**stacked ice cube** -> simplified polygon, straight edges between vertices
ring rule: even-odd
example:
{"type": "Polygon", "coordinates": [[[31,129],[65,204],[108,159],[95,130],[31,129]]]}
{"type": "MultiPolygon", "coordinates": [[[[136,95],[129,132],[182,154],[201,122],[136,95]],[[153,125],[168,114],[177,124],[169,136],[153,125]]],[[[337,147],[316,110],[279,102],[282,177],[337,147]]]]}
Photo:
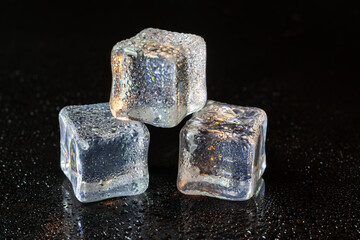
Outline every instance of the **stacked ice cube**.
{"type": "Polygon", "coordinates": [[[133,195],[143,193],[148,188],[148,178],[147,157],[150,135],[144,123],[158,127],[169,128],[178,125],[187,115],[195,113],[180,132],[179,168],[177,186],[182,193],[194,195],[202,195],[231,200],[246,200],[251,198],[265,169],[265,143],[267,120],[265,112],[259,108],[243,107],[207,100],[206,83],[206,45],[204,39],[195,35],[178,33],[149,28],[142,31],[134,37],[117,43],[113,48],[111,55],[112,74],[113,76],[110,103],[64,107],[59,114],[61,142],[61,168],[72,184],[75,195],[80,202],[92,202],[114,197],[133,195]]]}

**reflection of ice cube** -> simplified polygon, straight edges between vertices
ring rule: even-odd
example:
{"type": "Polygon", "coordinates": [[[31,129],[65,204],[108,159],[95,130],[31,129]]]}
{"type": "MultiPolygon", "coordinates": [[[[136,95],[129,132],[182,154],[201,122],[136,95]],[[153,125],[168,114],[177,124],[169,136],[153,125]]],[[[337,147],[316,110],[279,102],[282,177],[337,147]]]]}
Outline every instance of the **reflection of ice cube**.
{"type": "Polygon", "coordinates": [[[231,200],[247,200],[253,196],[256,184],[262,175],[266,167],[265,144],[267,121],[267,117],[264,111],[258,108],[234,106],[213,101],[209,101],[204,109],[194,114],[192,118],[188,121],[181,131],[180,136],[179,172],[177,185],[179,190],[185,194],[196,195],[202,195],[231,200]]]}
{"type": "Polygon", "coordinates": [[[175,126],[187,115],[201,109],[205,104],[207,99],[205,70],[206,66],[206,45],[204,40],[200,37],[195,35],[172,32],[156,29],[149,28],[142,31],[132,38],[117,43],[113,48],[111,58],[113,81],[110,102],[111,110],[114,116],[120,119],[129,118],[141,121],[155,126],[164,127],[171,127],[175,126]]]}
{"type": "Polygon", "coordinates": [[[69,181],[65,179],[62,184],[64,221],[63,223],[64,231],[64,239],[72,239],[76,238],[87,239],[94,239],[94,233],[101,239],[109,237],[109,232],[111,232],[113,237],[117,237],[120,239],[132,238],[133,239],[139,239],[141,232],[136,229],[141,227],[140,224],[146,224],[146,215],[149,208],[150,202],[146,194],[124,197],[116,199],[110,199],[102,202],[90,204],[82,204],[77,200],[72,191],[69,181]],[[133,232],[129,231],[129,227],[133,228],[133,232]]]}
{"type": "Polygon", "coordinates": [[[183,238],[186,239],[192,239],[196,238],[201,239],[247,239],[256,236],[261,236],[266,229],[264,226],[264,203],[265,183],[262,177],[255,188],[254,197],[246,201],[241,201],[237,202],[233,201],[224,201],[210,197],[206,202],[202,197],[196,196],[184,196],[180,198],[181,214],[180,232],[184,233],[183,238]],[[204,224],[206,224],[206,231],[200,231],[197,229],[203,229],[204,224]]]}
{"type": "Polygon", "coordinates": [[[61,168],[73,185],[74,192],[79,201],[84,202],[92,202],[114,197],[132,195],[143,193],[148,188],[148,172],[147,159],[149,140],[149,132],[144,124],[136,121],[123,121],[115,119],[111,114],[108,103],[77,106],[69,106],[62,109],[59,114],[61,151],[61,168]]]}

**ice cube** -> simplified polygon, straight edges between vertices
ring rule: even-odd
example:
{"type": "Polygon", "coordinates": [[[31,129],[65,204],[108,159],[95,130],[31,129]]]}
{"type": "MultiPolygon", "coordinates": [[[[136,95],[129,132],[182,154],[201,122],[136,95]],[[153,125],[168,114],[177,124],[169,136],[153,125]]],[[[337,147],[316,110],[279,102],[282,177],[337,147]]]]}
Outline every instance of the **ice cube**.
{"type": "Polygon", "coordinates": [[[197,195],[202,195],[230,200],[246,200],[252,197],[256,186],[266,167],[265,143],[267,124],[267,117],[265,112],[258,108],[236,106],[213,101],[208,101],[207,105],[200,111],[194,114],[190,120],[185,124],[180,133],[179,167],[177,185],[178,189],[184,194],[197,195]]]}
{"type": "Polygon", "coordinates": [[[111,55],[112,74],[113,78],[110,102],[111,111],[115,117],[120,119],[129,118],[150,124],[155,126],[168,128],[173,127],[180,123],[184,117],[201,109],[205,104],[207,99],[205,69],[206,69],[206,45],[204,39],[196,35],[179,33],[156,29],[149,28],[142,31],[132,38],[119,42],[113,47],[111,55]]]}
{"type": "Polygon", "coordinates": [[[149,141],[149,131],[143,123],[135,121],[131,121],[119,120],[113,117],[110,111],[109,103],[64,107],[59,113],[61,156],[61,168],[72,184],[75,195],[80,202],[92,202],[114,197],[133,195],[142,193],[148,188],[148,167],[147,160],[149,141]]]}

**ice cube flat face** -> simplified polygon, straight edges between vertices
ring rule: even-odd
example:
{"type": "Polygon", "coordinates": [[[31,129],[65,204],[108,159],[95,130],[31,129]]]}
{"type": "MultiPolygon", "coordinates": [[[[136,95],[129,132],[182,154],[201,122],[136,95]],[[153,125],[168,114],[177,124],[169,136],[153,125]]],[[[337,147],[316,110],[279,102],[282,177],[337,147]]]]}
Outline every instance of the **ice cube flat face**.
{"type": "Polygon", "coordinates": [[[119,120],[113,117],[110,111],[109,103],[102,103],[90,105],[72,106],[65,107],[59,112],[61,156],[61,168],[72,184],[75,195],[80,202],[92,202],[114,197],[134,195],[142,193],[148,188],[148,167],[147,160],[149,141],[149,131],[143,123],[135,121],[127,121],[119,120]]]}
{"type": "Polygon", "coordinates": [[[180,133],[179,168],[177,186],[180,191],[185,194],[196,195],[202,195],[231,200],[246,200],[252,197],[256,186],[266,167],[265,142],[266,137],[267,119],[266,113],[262,110],[258,108],[236,106],[213,101],[209,100],[206,106],[200,111],[194,114],[182,129],[180,133]]]}
{"type": "Polygon", "coordinates": [[[111,110],[114,116],[119,119],[128,118],[144,122],[159,127],[173,127],[180,123],[185,116],[201,109],[205,104],[207,99],[205,70],[206,68],[206,45],[204,39],[195,35],[178,33],[149,28],[142,31],[134,37],[117,43],[113,48],[111,55],[111,60],[113,80],[110,101],[111,110]]]}

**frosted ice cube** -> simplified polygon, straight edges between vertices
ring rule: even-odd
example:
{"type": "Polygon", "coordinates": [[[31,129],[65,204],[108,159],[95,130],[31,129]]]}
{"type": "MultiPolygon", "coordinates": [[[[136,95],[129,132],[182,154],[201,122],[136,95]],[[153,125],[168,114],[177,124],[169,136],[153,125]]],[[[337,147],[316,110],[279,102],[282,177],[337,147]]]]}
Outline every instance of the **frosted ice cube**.
{"type": "Polygon", "coordinates": [[[149,131],[143,123],[135,121],[123,121],[114,118],[110,112],[109,103],[64,107],[59,113],[61,156],[61,168],[72,184],[75,195],[80,202],[92,202],[114,197],[141,194],[148,188],[148,167],[147,160],[149,141],[149,131]]]}
{"type": "Polygon", "coordinates": [[[207,105],[200,111],[194,114],[182,129],[180,133],[179,167],[177,185],[178,189],[184,194],[197,195],[202,195],[231,200],[246,200],[252,197],[256,186],[266,167],[265,143],[267,123],[267,117],[265,112],[258,108],[236,106],[213,101],[208,101],[207,105]]]}
{"type": "Polygon", "coordinates": [[[206,69],[206,45],[204,39],[196,35],[179,33],[150,28],[142,31],[132,38],[119,42],[113,47],[111,55],[112,74],[113,78],[110,102],[111,111],[115,117],[120,119],[128,118],[144,122],[155,126],[168,128],[173,127],[180,123],[185,116],[201,109],[205,104],[207,99],[205,69],[206,69]]]}

